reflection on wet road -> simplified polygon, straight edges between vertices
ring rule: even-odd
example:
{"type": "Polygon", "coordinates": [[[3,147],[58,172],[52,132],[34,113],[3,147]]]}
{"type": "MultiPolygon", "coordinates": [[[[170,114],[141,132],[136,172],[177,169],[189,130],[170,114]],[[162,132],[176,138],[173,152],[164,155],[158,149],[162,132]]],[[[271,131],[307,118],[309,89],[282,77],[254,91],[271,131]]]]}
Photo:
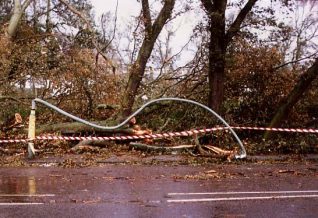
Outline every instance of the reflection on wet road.
{"type": "Polygon", "coordinates": [[[99,167],[66,169],[60,168],[0,168],[0,217],[63,217],[68,216],[79,217],[216,217],[238,216],[245,217],[315,217],[318,212],[318,196],[317,173],[318,166],[305,164],[292,166],[278,165],[260,166],[252,164],[248,165],[178,166],[149,166],[107,165],[99,167]]]}
{"type": "Polygon", "coordinates": [[[54,194],[45,194],[37,193],[37,187],[36,180],[35,176],[0,176],[0,205],[21,205],[40,204],[44,203],[42,198],[53,197],[56,195],[54,194]]]}

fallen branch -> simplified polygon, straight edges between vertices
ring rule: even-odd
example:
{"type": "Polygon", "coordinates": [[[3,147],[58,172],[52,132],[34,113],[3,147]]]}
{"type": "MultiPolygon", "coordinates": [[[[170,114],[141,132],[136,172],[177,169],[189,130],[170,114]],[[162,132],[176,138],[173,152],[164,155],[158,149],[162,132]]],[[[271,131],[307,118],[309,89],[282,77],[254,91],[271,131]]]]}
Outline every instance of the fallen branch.
{"type": "Polygon", "coordinates": [[[90,146],[105,147],[107,143],[110,143],[107,141],[101,141],[87,140],[83,140],[85,141],[81,141],[73,147],[73,148],[77,146],[87,146],[85,145],[90,146]]]}
{"type": "Polygon", "coordinates": [[[147,151],[147,152],[151,151],[158,152],[168,152],[177,151],[181,152],[185,151],[190,148],[195,148],[195,145],[183,145],[168,147],[162,145],[158,146],[149,145],[141,143],[132,142],[128,145],[132,148],[143,151],[147,151]]]}
{"type": "Polygon", "coordinates": [[[193,135],[195,146],[197,150],[201,156],[210,156],[210,154],[209,154],[205,151],[204,150],[199,142],[197,134],[195,134],[193,135]]]}
{"type": "Polygon", "coordinates": [[[217,154],[218,155],[220,155],[227,158],[227,160],[231,161],[231,160],[235,159],[235,154],[236,156],[237,152],[236,150],[224,150],[220,148],[214,146],[208,145],[206,145],[203,147],[217,154]]]}
{"type": "Polygon", "coordinates": [[[204,148],[208,148],[207,149],[212,151],[217,154],[231,155],[231,154],[235,153],[234,151],[224,150],[220,148],[213,146],[209,145],[205,145],[204,148]]]}
{"type": "Polygon", "coordinates": [[[98,152],[99,150],[99,148],[89,145],[81,145],[79,144],[71,148],[71,151],[76,152],[98,152]]]}
{"type": "MultiPolygon", "coordinates": [[[[131,135],[138,133],[137,131],[132,128],[125,128],[113,130],[107,130],[97,129],[81,123],[79,122],[67,122],[65,123],[50,124],[39,126],[36,130],[36,134],[39,134],[49,132],[60,132],[63,134],[71,134],[92,133],[99,133],[103,135],[105,134],[107,135],[115,133],[119,133],[131,135]]],[[[105,122],[96,122],[96,124],[103,125],[107,126],[110,123],[103,121],[105,122]]]]}
{"type": "Polygon", "coordinates": [[[213,146],[208,145],[204,145],[203,147],[215,153],[213,154],[209,153],[204,150],[199,142],[197,135],[193,135],[193,136],[196,148],[201,156],[203,157],[220,158],[225,158],[230,162],[235,158],[236,150],[232,151],[223,150],[223,149],[213,146]]]}
{"type": "Polygon", "coordinates": [[[4,101],[9,100],[17,102],[20,102],[20,100],[12,96],[0,96],[0,101],[4,101]]]}
{"type": "Polygon", "coordinates": [[[22,118],[20,114],[19,113],[15,113],[15,115],[7,119],[0,127],[0,131],[5,132],[6,132],[14,128],[18,128],[22,127],[22,118]]]}
{"type": "Polygon", "coordinates": [[[0,146],[0,153],[2,153],[8,155],[20,154],[24,152],[22,149],[13,149],[1,148],[0,146]]]}

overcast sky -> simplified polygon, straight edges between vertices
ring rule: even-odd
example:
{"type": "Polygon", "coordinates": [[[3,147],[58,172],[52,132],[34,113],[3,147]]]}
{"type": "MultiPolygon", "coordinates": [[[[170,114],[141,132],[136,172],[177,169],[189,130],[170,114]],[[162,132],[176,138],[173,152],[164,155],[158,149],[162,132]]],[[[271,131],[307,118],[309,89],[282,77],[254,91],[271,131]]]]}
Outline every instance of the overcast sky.
{"type": "MultiPolygon", "coordinates": [[[[139,3],[135,0],[118,0],[118,13],[120,21],[123,21],[130,17],[128,16],[138,15],[138,14],[140,10],[140,3],[139,3]]],[[[109,11],[115,12],[117,0],[105,0],[107,1],[99,0],[91,0],[92,3],[95,8],[94,9],[98,18],[101,14],[109,11]]]]}
{"type": "MultiPolygon", "coordinates": [[[[193,28],[197,20],[200,19],[200,16],[196,15],[194,11],[192,11],[185,16],[180,16],[175,20],[173,22],[173,29],[176,30],[172,43],[173,53],[178,52],[181,47],[186,44],[193,30],[193,28]]],[[[127,22],[134,16],[138,16],[140,12],[141,7],[141,3],[136,0],[118,0],[118,27],[124,27],[127,22]]],[[[94,11],[97,19],[101,16],[102,13],[111,12],[114,14],[116,8],[117,0],[91,0],[94,7],[94,11]]],[[[295,13],[297,13],[302,19],[307,16],[310,6],[308,5],[304,8],[300,7],[296,7],[295,13]],[[303,8],[300,10],[298,9],[303,8]]],[[[287,11],[285,9],[279,12],[280,9],[277,7],[275,11],[278,15],[278,18],[282,16],[282,21],[287,22],[287,20],[293,23],[292,18],[287,18],[288,14],[283,13],[287,11]]],[[[191,52],[188,52],[182,57],[184,62],[189,61],[192,57],[191,52]]],[[[233,11],[227,11],[227,17],[236,17],[237,12],[233,11]]],[[[272,2],[268,0],[258,2],[258,4],[264,6],[270,4],[271,6],[272,2]]],[[[317,12],[318,4],[317,2],[315,9],[308,13],[313,13],[317,12]]],[[[177,9],[178,11],[178,0],[176,4],[177,9]]],[[[163,32],[160,36],[164,35],[164,30],[163,32]]],[[[198,8],[196,12],[198,13],[198,8]]]]}

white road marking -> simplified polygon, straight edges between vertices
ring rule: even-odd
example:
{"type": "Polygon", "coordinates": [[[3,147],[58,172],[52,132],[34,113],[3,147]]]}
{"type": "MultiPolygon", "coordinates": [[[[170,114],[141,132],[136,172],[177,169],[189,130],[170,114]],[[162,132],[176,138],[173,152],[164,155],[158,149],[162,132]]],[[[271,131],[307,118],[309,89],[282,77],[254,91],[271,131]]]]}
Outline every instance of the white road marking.
{"type": "Polygon", "coordinates": [[[193,195],[229,195],[248,194],[286,194],[305,193],[318,193],[318,190],[306,190],[300,191],[301,190],[297,191],[251,191],[233,192],[203,192],[177,193],[169,193],[166,195],[171,196],[176,196],[193,195]]]}
{"type": "Polygon", "coordinates": [[[54,194],[0,194],[0,197],[53,197],[56,195],[54,194]]]}
{"type": "Polygon", "coordinates": [[[192,199],[175,199],[167,200],[168,203],[177,203],[196,202],[207,202],[226,201],[234,201],[253,200],[260,200],[279,199],[283,199],[302,198],[318,198],[318,195],[288,195],[284,196],[271,196],[253,197],[237,197],[219,198],[210,198],[192,199]]]}
{"type": "Polygon", "coordinates": [[[37,205],[42,205],[45,203],[36,203],[32,202],[28,203],[22,202],[24,203],[20,202],[15,202],[17,203],[0,203],[0,206],[22,206],[37,205]]]}

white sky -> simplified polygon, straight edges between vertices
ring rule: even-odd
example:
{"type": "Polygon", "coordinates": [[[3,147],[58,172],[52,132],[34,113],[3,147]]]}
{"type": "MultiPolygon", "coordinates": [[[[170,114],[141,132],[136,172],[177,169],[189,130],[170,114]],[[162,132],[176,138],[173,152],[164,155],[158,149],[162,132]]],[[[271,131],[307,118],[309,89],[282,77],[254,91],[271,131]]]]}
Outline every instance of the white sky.
{"type": "MultiPolygon", "coordinates": [[[[131,16],[135,15],[134,16],[138,15],[138,14],[140,10],[140,3],[139,3],[135,0],[118,0],[118,9],[119,21],[123,21],[128,18],[127,17],[131,16]]],[[[109,11],[114,12],[115,12],[117,0],[91,0],[93,6],[95,7],[94,10],[96,13],[97,17],[101,15],[101,14],[109,11]]]]}
{"type": "MultiPolygon", "coordinates": [[[[198,20],[202,15],[197,16],[193,10],[190,14],[180,16],[175,20],[173,22],[173,27],[176,31],[174,37],[172,41],[173,53],[178,52],[181,47],[185,45],[189,38],[192,32],[194,26],[198,20]]],[[[118,0],[118,27],[124,27],[127,22],[133,17],[131,16],[136,16],[140,13],[141,3],[136,0],[118,0]]],[[[91,0],[94,7],[94,11],[97,19],[101,16],[102,13],[111,12],[114,14],[116,8],[117,0],[91,0]]],[[[181,63],[184,63],[192,59],[193,53],[191,56],[191,52],[187,51],[181,58],[181,63]]],[[[289,19],[283,11],[279,12],[280,8],[277,8],[276,13],[278,13],[278,17],[282,17],[282,21],[286,22],[286,18],[289,19]]],[[[257,3],[263,6],[271,2],[272,1],[268,1],[268,2],[264,0],[257,3]]],[[[317,11],[317,10],[315,10],[308,12],[311,13],[317,11]]],[[[318,8],[318,3],[315,8],[316,9],[318,8]]],[[[304,12],[308,11],[307,7],[304,12]]],[[[299,13],[297,9],[295,13],[299,13]]],[[[164,35],[164,32],[160,35],[164,35]]],[[[234,11],[234,16],[236,16],[234,11]]],[[[178,5],[175,6],[178,7],[178,5]]]]}

